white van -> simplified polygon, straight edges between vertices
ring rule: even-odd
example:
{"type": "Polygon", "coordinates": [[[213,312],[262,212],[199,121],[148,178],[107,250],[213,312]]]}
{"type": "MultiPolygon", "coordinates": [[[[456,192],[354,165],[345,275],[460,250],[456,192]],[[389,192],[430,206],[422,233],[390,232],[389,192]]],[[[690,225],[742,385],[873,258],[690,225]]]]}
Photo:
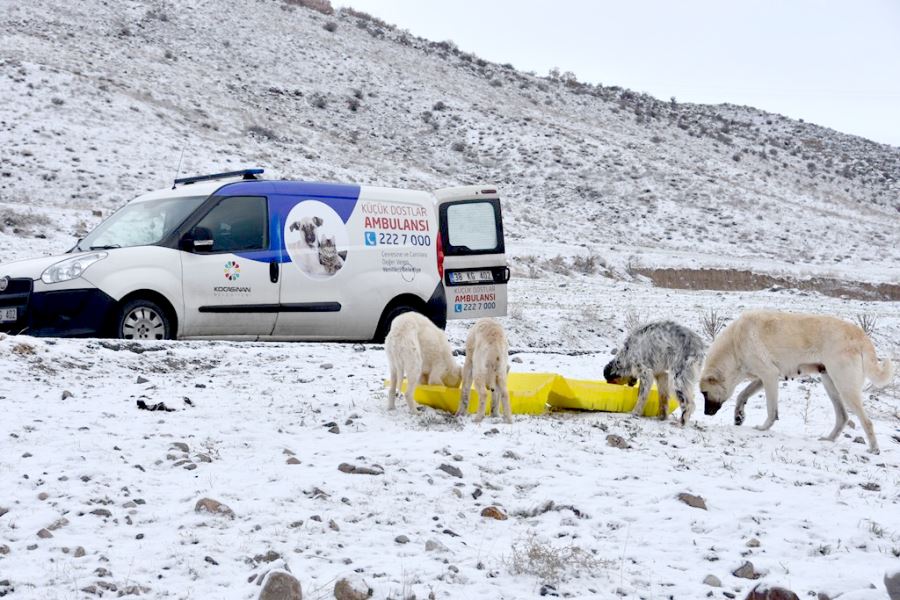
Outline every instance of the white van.
{"type": "Polygon", "coordinates": [[[443,328],[447,319],[506,315],[508,271],[506,264],[499,197],[493,185],[469,186],[428,192],[354,185],[261,179],[262,168],[178,179],[172,188],[141,195],[109,217],[65,255],[0,264],[0,331],[40,336],[107,336],[128,339],[192,339],[383,340],[393,318],[404,311],[418,311],[443,328]]]}

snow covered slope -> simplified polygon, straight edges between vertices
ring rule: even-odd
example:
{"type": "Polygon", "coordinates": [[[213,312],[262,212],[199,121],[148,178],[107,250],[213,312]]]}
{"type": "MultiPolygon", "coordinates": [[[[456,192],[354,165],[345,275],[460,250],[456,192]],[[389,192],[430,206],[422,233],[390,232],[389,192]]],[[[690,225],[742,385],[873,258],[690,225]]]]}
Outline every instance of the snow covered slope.
{"type": "MultiPolygon", "coordinates": [[[[775,263],[768,270],[783,268],[808,273],[849,273],[872,280],[898,279],[900,256],[896,233],[900,204],[900,149],[743,107],[671,104],[615,87],[587,86],[572,80],[539,78],[462,53],[449,42],[430,42],[344,12],[329,16],[280,0],[237,5],[224,1],[21,3],[5,0],[0,15],[0,151],[0,208],[14,221],[50,215],[52,223],[19,230],[48,237],[33,243],[34,252],[61,248],[98,220],[91,210],[109,211],[135,194],[170,183],[184,151],[182,173],[201,173],[249,165],[265,166],[274,176],[432,188],[483,181],[496,181],[505,193],[505,215],[515,254],[542,253],[548,241],[565,257],[590,252],[622,265],[633,255],[644,265],[673,252],[712,257],[745,267],[761,258],[775,263]]],[[[15,224],[0,233],[0,261],[19,255],[8,237],[15,224]]]]}

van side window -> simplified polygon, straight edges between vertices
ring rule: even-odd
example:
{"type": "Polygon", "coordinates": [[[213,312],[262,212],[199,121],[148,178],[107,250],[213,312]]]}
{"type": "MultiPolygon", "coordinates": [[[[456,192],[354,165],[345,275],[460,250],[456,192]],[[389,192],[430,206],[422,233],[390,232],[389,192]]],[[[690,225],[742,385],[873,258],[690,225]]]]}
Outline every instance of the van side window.
{"type": "Polygon", "coordinates": [[[495,207],[491,202],[466,202],[448,205],[446,214],[448,242],[452,247],[465,248],[470,251],[484,251],[493,250],[498,247],[498,231],[495,207]]]}
{"type": "Polygon", "coordinates": [[[227,252],[268,249],[267,230],[267,203],[265,197],[242,197],[236,196],[223,198],[196,226],[208,231],[214,243],[211,252],[227,252]]]}

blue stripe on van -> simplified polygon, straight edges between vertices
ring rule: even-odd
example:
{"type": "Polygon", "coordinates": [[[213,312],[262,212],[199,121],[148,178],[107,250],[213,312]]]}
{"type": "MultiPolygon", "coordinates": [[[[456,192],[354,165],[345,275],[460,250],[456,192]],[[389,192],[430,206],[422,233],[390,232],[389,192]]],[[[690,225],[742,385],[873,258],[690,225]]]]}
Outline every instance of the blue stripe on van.
{"type": "MultiPolygon", "coordinates": [[[[281,263],[292,262],[283,239],[284,225],[289,213],[297,204],[306,200],[315,200],[330,206],[346,224],[357,204],[361,189],[358,185],[295,181],[265,181],[268,188],[270,247],[271,251],[235,253],[243,258],[256,261],[265,262],[276,260],[281,263]]],[[[227,189],[227,195],[258,195],[261,190],[258,182],[247,181],[229,184],[218,192],[220,194],[227,189]]]]}

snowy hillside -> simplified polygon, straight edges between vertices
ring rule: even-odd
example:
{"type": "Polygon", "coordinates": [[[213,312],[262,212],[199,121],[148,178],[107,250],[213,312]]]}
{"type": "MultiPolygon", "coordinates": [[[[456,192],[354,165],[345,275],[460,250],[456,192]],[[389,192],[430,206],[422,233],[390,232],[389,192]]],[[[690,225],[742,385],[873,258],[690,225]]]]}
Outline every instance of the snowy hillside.
{"type": "Polygon", "coordinates": [[[761,258],[772,262],[768,270],[845,274],[869,280],[897,280],[900,258],[894,225],[900,217],[900,150],[744,107],[674,105],[614,87],[584,86],[570,79],[536,77],[459,52],[450,42],[429,42],[346,13],[325,16],[293,2],[263,1],[237,9],[227,1],[106,3],[90,0],[74,4],[3,2],[0,74],[0,208],[11,222],[0,235],[0,258],[7,260],[16,252],[6,240],[14,229],[48,237],[32,245],[37,252],[63,247],[98,219],[91,210],[107,212],[135,194],[170,183],[184,150],[183,173],[201,173],[248,165],[264,166],[274,176],[431,188],[482,181],[498,182],[506,197],[505,214],[514,253],[524,255],[553,251],[568,258],[590,252],[618,264],[652,265],[675,252],[682,264],[697,264],[696,254],[745,268],[761,258]]]}
{"type": "MultiPolygon", "coordinates": [[[[386,411],[384,351],[379,345],[174,342],[148,344],[0,337],[0,596],[31,599],[114,597],[256,599],[266,571],[287,567],[303,585],[304,598],[332,598],[336,580],[363,580],[375,598],[527,598],[544,595],[578,598],[744,598],[756,583],[789,587],[801,597],[885,600],[882,577],[900,558],[900,382],[864,395],[883,453],[868,455],[857,425],[832,444],[817,440],[833,423],[832,405],[815,377],[782,383],[779,421],[765,434],[754,429],[766,413],[762,397],[751,398],[744,427],[732,425],[733,398],[715,418],[698,412],[687,428],[614,414],[560,413],[473,424],[435,412],[386,411]],[[194,511],[203,497],[225,503],[234,515],[194,511]],[[679,502],[681,492],[703,496],[707,510],[679,502]],[[140,411],[138,403],[164,403],[172,412],[140,411]],[[489,506],[499,507],[506,521],[479,516],[489,506]],[[359,474],[341,464],[372,468],[376,475],[359,474]]],[[[716,268],[875,286],[890,295],[900,282],[900,149],[744,107],[674,104],[616,88],[521,73],[352,13],[321,14],[294,0],[163,2],[0,2],[0,262],[63,250],[131,196],[170,184],[183,151],[182,175],[261,165],[272,176],[426,188],[492,181],[502,189],[505,231],[513,275],[506,326],[514,353],[512,369],[597,379],[631,323],[668,317],[699,331],[712,310],[728,321],[749,308],[774,308],[868,319],[878,354],[900,363],[899,303],[772,284],[758,291],[675,290],[650,285],[656,268],[716,268]]],[[[461,348],[469,323],[453,321],[447,329],[454,347],[461,348]]]]}

